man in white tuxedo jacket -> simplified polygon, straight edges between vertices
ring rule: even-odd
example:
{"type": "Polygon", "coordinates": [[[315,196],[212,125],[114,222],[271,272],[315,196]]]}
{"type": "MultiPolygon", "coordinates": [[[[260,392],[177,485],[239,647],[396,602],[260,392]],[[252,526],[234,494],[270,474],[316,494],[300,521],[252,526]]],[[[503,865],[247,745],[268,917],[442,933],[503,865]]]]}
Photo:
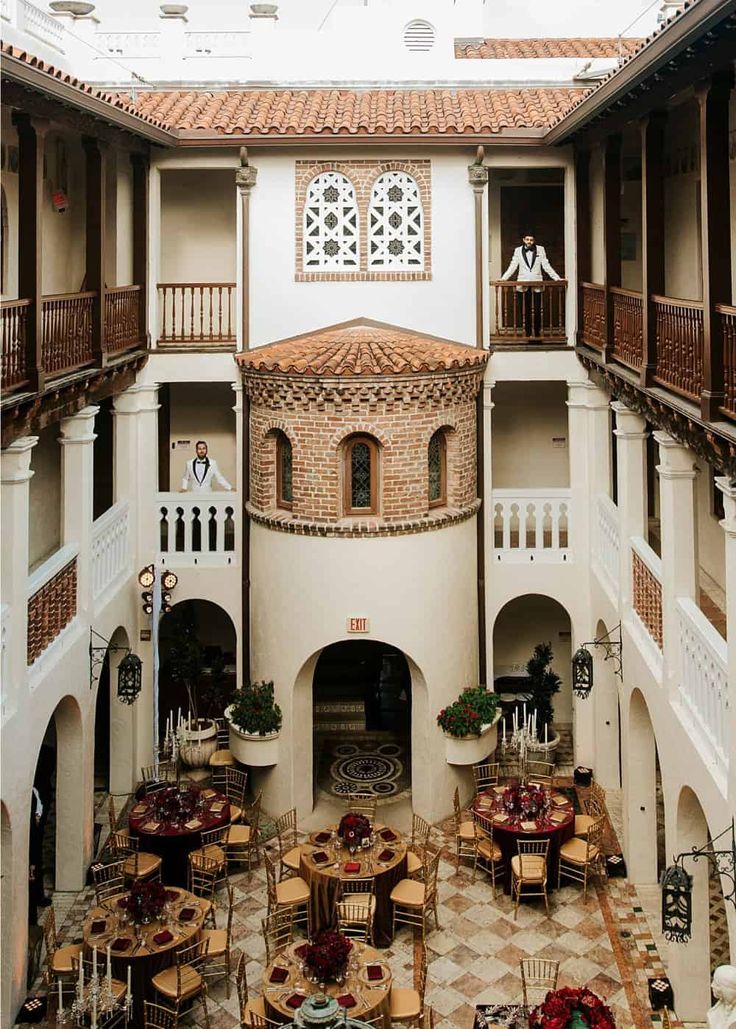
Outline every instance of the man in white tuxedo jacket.
{"type": "Polygon", "coordinates": [[[233,488],[220,472],[216,462],[208,457],[208,447],[205,441],[201,440],[196,443],[196,457],[187,462],[181,488],[185,491],[191,490],[195,492],[213,492],[213,482],[217,483],[224,490],[231,491],[233,488]]]}
{"type": "Polygon", "coordinates": [[[517,325],[524,328],[527,338],[541,337],[541,295],[543,287],[541,283],[544,271],[553,280],[561,279],[549,262],[544,247],[536,244],[534,236],[528,233],[522,240],[522,245],[515,249],[511,262],[502,276],[502,280],[508,280],[516,271],[518,283],[535,281],[539,284],[531,287],[522,285],[516,286],[517,300],[517,325]]]}

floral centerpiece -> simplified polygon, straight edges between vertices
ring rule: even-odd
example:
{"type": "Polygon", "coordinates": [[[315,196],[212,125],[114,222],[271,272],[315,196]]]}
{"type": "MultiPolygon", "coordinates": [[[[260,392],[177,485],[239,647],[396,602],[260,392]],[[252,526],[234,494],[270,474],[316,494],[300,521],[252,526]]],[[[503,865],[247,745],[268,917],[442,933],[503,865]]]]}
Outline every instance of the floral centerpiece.
{"type": "Polygon", "coordinates": [[[171,787],[166,789],[157,791],[153,796],[153,807],[156,817],[167,822],[185,821],[193,816],[200,800],[200,790],[192,788],[181,790],[177,787],[171,787]]]}
{"type": "Polygon", "coordinates": [[[456,701],[441,710],[437,716],[437,723],[446,734],[458,738],[465,738],[471,736],[480,736],[482,728],[492,724],[495,718],[499,699],[496,694],[482,687],[469,687],[464,690],[456,701]]]}
{"type": "Polygon", "coordinates": [[[615,1022],[611,1011],[598,996],[585,987],[579,988],[564,987],[558,990],[549,992],[544,1002],[533,1010],[529,1017],[530,1029],[601,1029],[616,1029],[615,1022]]]}
{"type": "Polygon", "coordinates": [[[161,916],[166,899],[166,889],[161,882],[138,881],[134,882],[128,894],[118,901],[118,906],[129,914],[135,924],[147,923],[157,919],[161,916]]]}
{"type": "Polygon", "coordinates": [[[372,831],[369,819],[365,816],[361,814],[353,812],[348,812],[341,819],[338,829],[338,835],[345,845],[352,847],[356,847],[361,845],[363,840],[370,836],[372,831]]]}
{"type": "Polygon", "coordinates": [[[326,982],[343,978],[345,974],[348,959],[352,946],[351,940],[335,930],[324,930],[316,935],[312,941],[306,947],[304,954],[304,960],[306,968],[313,978],[319,982],[326,982]]]}
{"type": "Polygon", "coordinates": [[[525,786],[514,784],[505,789],[503,795],[503,804],[506,810],[510,814],[524,815],[526,817],[536,817],[544,813],[549,804],[549,799],[545,790],[541,787],[530,785],[525,786]]]}

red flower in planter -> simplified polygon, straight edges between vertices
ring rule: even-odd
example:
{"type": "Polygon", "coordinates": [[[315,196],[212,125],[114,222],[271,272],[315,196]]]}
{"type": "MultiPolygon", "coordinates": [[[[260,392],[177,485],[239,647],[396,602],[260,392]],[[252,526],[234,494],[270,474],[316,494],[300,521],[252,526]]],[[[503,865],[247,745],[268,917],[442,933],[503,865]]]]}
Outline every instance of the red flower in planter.
{"type": "Polygon", "coordinates": [[[371,832],[371,826],[368,818],[361,814],[353,812],[348,812],[341,819],[338,829],[338,836],[346,843],[359,843],[364,839],[370,836],[371,832]]]}
{"type": "Polygon", "coordinates": [[[573,1017],[577,1015],[582,1022],[594,1029],[616,1029],[612,1013],[599,997],[586,988],[564,987],[556,991],[548,993],[543,1004],[534,1009],[529,1016],[530,1029],[568,1029],[573,1023],[573,1017]]]}

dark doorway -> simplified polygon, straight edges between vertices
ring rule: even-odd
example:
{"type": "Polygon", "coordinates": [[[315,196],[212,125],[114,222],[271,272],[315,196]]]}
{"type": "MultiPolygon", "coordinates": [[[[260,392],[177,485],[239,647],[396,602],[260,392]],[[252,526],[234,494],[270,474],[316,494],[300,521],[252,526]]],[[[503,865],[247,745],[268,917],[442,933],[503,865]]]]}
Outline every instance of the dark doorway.
{"type": "Polygon", "coordinates": [[[564,220],[564,203],[563,184],[554,184],[502,185],[500,192],[501,230],[501,256],[502,272],[506,269],[516,247],[520,246],[522,237],[526,233],[534,235],[537,243],[544,247],[551,265],[561,277],[565,277],[564,220]]]}
{"type": "Polygon", "coordinates": [[[96,702],[95,725],[94,776],[94,792],[107,792],[109,788],[110,746],[110,657],[108,652],[105,656],[102,666],[99,679],[96,702]]]}
{"type": "Polygon", "coordinates": [[[56,791],[57,737],[55,719],[52,715],[39,752],[34,776],[33,791],[29,800],[30,827],[29,848],[29,924],[37,924],[38,909],[53,891],[55,882],[56,840],[56,791]]]}
{"type": "Polygon", "coordinates": [[[113,429],[112,398],[107,398],[99,402],[99,411],[95,419],[95,438],[93,446],[94,464],[93,491],[93,518],[97,519],[114,504],[114,462],[113,429]]]}

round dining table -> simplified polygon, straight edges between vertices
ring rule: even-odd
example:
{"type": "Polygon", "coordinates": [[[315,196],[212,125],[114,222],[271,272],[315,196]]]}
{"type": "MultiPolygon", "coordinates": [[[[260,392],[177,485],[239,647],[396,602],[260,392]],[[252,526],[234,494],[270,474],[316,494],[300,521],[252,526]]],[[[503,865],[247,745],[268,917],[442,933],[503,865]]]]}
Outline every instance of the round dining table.
{"type": "Polygon", "coordinates": [[[227,796],[212,789],[200,789],[194,785],[184,789],[172,786],[148,794],[132,808],[129,817],[129,834],[138,838],[140,850],[158,855],[162,860],[162,880],[185,888],[188,881],[188,854],[201,846],[201,833],[230,823],[230,806],[227,796]]]}
{"type": "Polygon", "coordinates": [[[557,881],[557,865],[560,846],[574,835],[574,822],[575,814],[572,800],[563,793],[543,786],[548,802],[544,811],[533,817],[507,811],[504,801],[504,795],[508,786],[516,786],[517,782],[493,787],[478,794],[473,805],[473,812],[487,820],[492,827],[494,841],[500,848],[505,870],[503,880],[504,891],[508,893],[511,887],[511,858],[518,853],[518,841],[526,839],[549,839],[547,860],[548,876],[548,889],[555,888],[557,881]]]}
{"type": "Polygon", "coordinates": [[[133,1010],[132,1025],[140,1026],[144,1025],[144,1000],[157,1001],[156,991],[151,984],[151,978],[164,969],[174,964],[176,951],[197,941],[206,915],[206,903],[185,889],[166,886],[166,905],[161,917],[145,925],[136,926],[126,920],[124,909],[119,906],[120,897],[111,898],[90,912],[83,925],[83,939],[86,956],[90,956],[94,947],[98,952],[98,968],[105,969],[107,950],[109,946],[113,977],[127,983],[129,968],[131,975],[131,988],[133,996],[133,1010]]]}
{"type": "Polygon", "coordinates": [[[391,828],[377,825],[374,829],[374,842],[370,848],[359,848],[353,856],[335,836],[336,825],[314,833],[309,838],[309,844],[300,847],[300,876],[310,885],[310,923],[312,933],[334,926],[336,921],[336,906],[339,882],[357,878],[375,877],[376,906],[373,923],[373,944],[378,947],[390,946],[393,934],[393,905],[389,897],[394,887],[407,873],[407,846],[399,833],[391,828]]]}
{"type": "Polygon", "coordinates": [[[389,992],[393,981],[390,967],[377,950],[354,939],[346,979],[341,983],[315,984],[306,978],[303,956],[306,943],[292,943],[278,954],[264,971],[262,991],[267,1019],[283,1023],[293,1021],[296,1012],[308,996],[322,992],[336,998],[351,1019],[383,1018],[385,1029],[390,1029],[389,1006],[389,992]]]}

